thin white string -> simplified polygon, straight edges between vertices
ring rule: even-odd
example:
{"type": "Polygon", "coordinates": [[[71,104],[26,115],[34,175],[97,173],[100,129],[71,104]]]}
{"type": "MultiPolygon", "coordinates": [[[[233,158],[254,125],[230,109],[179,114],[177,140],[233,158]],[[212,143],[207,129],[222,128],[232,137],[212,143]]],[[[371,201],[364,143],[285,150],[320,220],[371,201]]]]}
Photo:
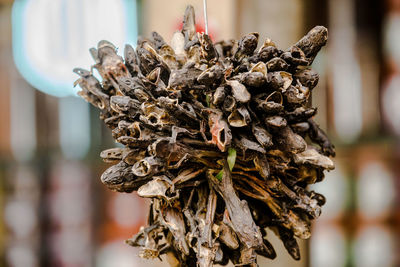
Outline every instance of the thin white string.
{"type": "Polygon", "coordinates": [[[203,0],[204,15],[205,25],[205,32],[208,36],[208,24],[207,9],[207,0],[203,0]]]}

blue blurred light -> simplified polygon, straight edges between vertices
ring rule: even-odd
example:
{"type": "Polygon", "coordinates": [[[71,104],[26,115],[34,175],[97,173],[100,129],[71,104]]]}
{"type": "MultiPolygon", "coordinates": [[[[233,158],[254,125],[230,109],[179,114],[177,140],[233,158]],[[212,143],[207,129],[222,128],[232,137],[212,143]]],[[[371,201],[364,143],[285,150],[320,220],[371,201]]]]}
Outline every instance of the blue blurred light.
{"type": "Polygon", "coordinates": [[[75,95],[79,88],[73,88],[73,82],[79,77],[71,71],[75,67],[83,67],[88,69],[94,63],[90,56],[88,48],[96,46],[101,39],[106,39],[112,42],[118,47],[123,47],[124,43],[136,44],[137,34],[136,0],[16,0],[13,5],[12,14],[12,27],[13,55],[16,67],[29,84],[41,91],[51,95],[61,97],[75,95]]]}

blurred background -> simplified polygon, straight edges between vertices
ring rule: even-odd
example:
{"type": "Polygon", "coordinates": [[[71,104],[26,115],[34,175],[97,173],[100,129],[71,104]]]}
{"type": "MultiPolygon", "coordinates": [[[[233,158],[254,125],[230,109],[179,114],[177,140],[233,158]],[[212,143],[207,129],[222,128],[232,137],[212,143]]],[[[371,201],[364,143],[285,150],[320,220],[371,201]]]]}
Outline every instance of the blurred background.
{"type": "MultiPolygon", "coordinates": [[[[117,194],[109,191],[101,184],[99,176],[109,166],[99,158],[100,151],[114,146],[110,131],[106,129],[98,118],[98,112],[81,99],[73,96],[78,88],[73,88],[73,83],[78,77],[72,73],[72,68],[77,66],[89,69],[92,62],[88,50],[102,39],[107,39],[122,49],[124,43],[135,43],[138,35],[148,36],[155,29],[168,41],[179,28],[186,5],[191,3],[196,9],[198,30],[204,29],[202,0],[0,0],[0,266],[30,267],[43,266],[93,266],[106,267],[167,266],[161,262],[143,261],[137,257],[138,251],[124,244],[124,240],[134,234],[145,221],[148,205],[135,194],[117,194]]],[[[317,122],[329,133],[337,147],[336,169],[328,174],[323,182],[314,187],[328,198],[320,219],[313,225],[312,239],[301,243],[303,259],[299,262],[292,261],[283,246],[273,234],[269,235],[278,253],[276,261],[260,259],[260,266],[343,267],[378,267],[400,266],[400,23],[400,0],[208,0],[209,29],[214,40],[239,38],[245,33],[259,31],[261,41],[269,36],[282,48],[289,47],[315,25],[326,25],[329,29],[328,46],[323,49],[312,65],[322,76],[312,98],[314,106],[318,106],[317,122]]]]}

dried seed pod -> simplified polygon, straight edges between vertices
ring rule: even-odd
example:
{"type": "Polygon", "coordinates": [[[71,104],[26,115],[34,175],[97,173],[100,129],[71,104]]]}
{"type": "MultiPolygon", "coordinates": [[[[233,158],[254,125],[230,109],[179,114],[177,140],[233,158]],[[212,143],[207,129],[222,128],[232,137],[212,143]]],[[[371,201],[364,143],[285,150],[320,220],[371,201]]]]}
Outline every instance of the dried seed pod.
{"type": "Polygon", "coordinates": [[[228,95],[225,99],[223,105],[223,110],[229,112],[233,111],[236,106],[236,101],[234,97],[228,95]]]}
{"type": "Polygon", "coordinates": [[[278,230],[279,236],[283,243],[285,247],[288,252],[292,257],[292,258],[296,260],[300,260],[300,249],[298,244],[296,240],[293,235],[290,232],[283,228],[279,228],[278,230]]]}
{"type": "Polygon", "coordinates": [[[293,46],[290,48],[281,55],[282,60],[283,59],[290,64],[292,68],[299,66],[307,66],[309,63],[304,53],[300,48],[296,46],[293,46]]]}
{"type": "Polygon", "coordinates": [[[235,139],[235,145],[242,150],[242,154],[244,155],[247,150],[260,152],[261,153],[265,154],[266,150],[256,142],[250,140],[243,136],[241,136],[240,139],[235,139]]]}
{"type": "Polygon", "coordinates": [[[253,161],[256,169],[257,169],[261,177],[265,179],[269,177],[270,172],[268,160],[264,154],[257,154],[253,161]]]}
{"type": "Polygon", "coordinates": [[[335,156],[335,150],[333,145],[330,141],[326,134],[323,130],[319,128],[318,124],[316,124],[311,118],[307,121],[310,127],[309,134],[310,138],[316,143],[320,145],[323,153],[328,156],[335,156]]]}
{"type": "Polygon", "coordinates": [[[179,59],[183,59],[185,56],[185,48],[184,50],[185,44],[185,39],[184,35],[180,32],[175,32],[171,40],[171,46],[175,53],[179,58],[179,59]]]}
{"type": "Polygon", "coordinates": [[[296,183],[301,182],[306,182],[307,184],[311,184],[316,183],[318,177],[317,172],[317,168],[309,168],[311,167],[307,165],[303,165],[299,164],[299,167],[294,175],[296,178],[296,183]]]}
{"type": "Polygon", "coordinates": [[[140,69],[143,74],[146,75],[148,74],[159,65],[159,62],[158,61],[151,52],[146,49],[142,48],[138,48],[137,53],[138,57],[140,61],[140,69]]]}
{"type": "Polygon", "coordinates": [[[197,81],[201,84],[207,85],[209,86],[216,83],[220,83],[220,82],[223,77],[223,68],[218,65],[213,65],[212,67],[207,69],[200,74],[197,78],[197,81]]]}
{"type": "Polygon", "coordinates": [[[283,128],[287,126],[287,122],[286,119],[280,116],[271,116],[266,118],[265,123],[270,129],[275,130],[275,131],[283,128]]]}
{"type": "Polygon", "coordinates": [[[140,187],[137,192],[139,196],[146,198],[158,198],[163,199],[169,203],[170,203],[176,198],[176,194],[174,197],[168,197],[167,195],[167,191],[171,189],[172,185],[172,183],[167,176],[154,176],[152,180],[145,184],[140,187]]]}
{"type": "Polygon", "coordinates": [[[268,72],[268,70],[266,64],[263,62],[259,62],[255,64],[251,67],[250,72],[259,72],[265,75],[266,76],[268,72]]]}
{"type": "Polygon", "coordinates": [[[167,44],[164,44],[158,51],[158,52],[162,59],[169,68],[169,69],[173,70],[178,69],[179,65],[179,61],[178,63],[177,57],[172,47],[167,44]]]}
{"type": "Polygon", "coordinates": [[[308,68],[304,69],[302,69],[296,72],[294,76],[297,80],[298,79],[301,84],[307,87],[311,90],[312,89],[317,85],[319,80],[319,76],[317,72],[315,70],[308,68]]]}
{"type": "Polygon", "coordinates": [[[228,117],[228,121],[231,126],[234,127],[243,127],[249,124],[251,121],[250,113],[248,111],[245,107],[241,106],[233,111],[228,117]]]}
{"type": "Polygon", "coordinates": [[[225,88],[221,86],[222,87],[218,87],[215,92],[213,96],[213,103],[214,105],[218,105],[222,103],[223,103],[224,100],[226,95],[225,92],[225,88]]]}
{"type": "Polygon", "coordinates": [[[132,167],[132,173],[137,176],[139,177],[143,177],[151,175],[157,173],[160,168],[162,167],[162,163],[160,159],[159,159],[152,156],[151,157],[147,157],[135,163],[132,167]]]}
{"type": "Polygon", "coordinates": [[[327,42],[328,36],[328,31],[325,27],[321,26],[316,26],[307,33],[303,38],[298,41],[295,45],[303,51],[308,60],[310,65],[311,65],[317,54],[323,46],[325,46],[327,42]]]}
{"type": "Polygon", "coordinates": [[[111,96],[110,101],[110,105],[111,109],[118,113],[126,114],[130,111],[134,111],[138,110],[140,106],[140,102],[136,100],[136,101],[128,96],[119,96],[115,95],[117,96],[111,96]]]}
{"type": "Polygon", "coordinates": [[[106,185],[109,189],[114,190],[120,192],[131,192],[138,189],[142,185],[146,183],[148,179],[139,179],[132,173],[131,168],[132,166],[125,163],[125,162],[121,161],[121,162],[108,168],[102,175],[101,178],[102,183],[106,185]]]}
{"type": "Polygon", "coordinates": [[[175,32],[169,45],[158,33],[153,32],[150,39],[139,38],[136,52],[131,45],[125,46],[124,59],[117,54],[115,46],[106,41],[100,41],[96,49],[90,49],[102,81],[98,81],[89,71],[78,68],[73,71],[80,76],[76,82],[81,88],[79,95],[101,110],[100,117],[111,130],[113,138],[125,147],[105,150],[100,155],[104,161],[113,164],[101,175],[101,181],[112,190],[123,192],[138,191],[138,195],[150,200],[148,227],[142,228],[137,235],[126,241],[129,245],[140,247],[139,256],[151,259],[165,255],[172,266],[192,266],[209,267],[215,264],[226,264],[230,261],[239,266],[256,266],[257,254],[272,259],[276,257],[276,252],[266,237],[266,227],[274,230],[292,257],[298,261],[300,254],[295,237],[306,239],[310,237],[310,220],[318,218],[326,199],[321,195],[308,189],[307,185],[324,180],[324,171],[333,169],[333,162],[327,157],[334,155],[334,148],[327,136],[312,119],[317,108],[309,107],[307,101],[318,80],[318,74],[309,67],[319,50],[326,42],[327,33],[325,28],[318,26],[285,52],[281,50],[268,38],[257,52],[258,33],[250,33],[237,42],[233,40],[214,43],[208,35],[196,33],[194,9],[190,5],[185,12],[182,31],[175,32]],[[319,150],[314,148],[312,142],[320,146],[319,150]],[[308,134],[311,143],[304,141],[308,134]]]}
{"type": "Polygon", "coordinates": [[[262,127],[261,127],[254,124],[253,123],[252,130],[254,136],[260,144],[261,145],[265,148],[268,148],[272,146],[273,144],[272,140],[272,136],[267,130],[262,127]]]}
{"type": "Polygon", "coordinates": [[[211,142],[217,145],[217,146],[222,152],[226,151],[227,147],[228,145],[229,147],[232,137],[232,135],[227,122],[222,118],[222,113],[221,113],[217,111],[210,110],[209,113],[209,119],[208,121],[212,138],[211,142]]]}
{"type": "Polygon", "coordinates": [[[306,108],[302,106],[301,106],[292,111],[287,112],[285,113],[285,117],[289,123],[298,122],[303,122],[312,117],[316,115],[317,111],[317,109],[315,108],[306,108]]]}
{"type": "Polygon", "coordinates": [[[291,86],[289,86],[287,90],[284,93],[285,102],[286,102],[288,106],[293,107],[297,107],[302,105],[305,104],[308,99],[308,96],[306,95],[301,91],[299,87],[291,86]]]}
{"type": "Polygon", "coordinates": [[[154,45],[155,49],[159,50],[162,46],[163,47],[166,43],[161,35],[154,31],[151,33],[152,37],[151,40],[154,45]]]}
{"type": "Polygon", "coordinates": [[[315,149],[311,148],[309,148],[304,151],[300,153],[294,155],[293,159],[296,164],[309,164],[314,166],[324,168],[322,169],[332,170],[334,169],[334,165],[332,161],[327,157],[318,153],[315,149]]]}
{"type": "Polygon", "coordinates": [[[274,43],[271,39],[267,39],[261,47],[258,52],[257,55],[258,60],[262,61],[263,62],[267,62],[271,59],[275,57],[279,57],[281,53],[274,43]]]}
{"type": "Polygon", "coordinates": [[[301,122],[293,124],[292,123],[291,127],[293,131],[299,134],[303,135],[309,131],[310,127],[310,125],[306,122],[301,122]]]}
{"type": "Polygon", "coordinates": [[[131,45],[127,44],[126,43],[124,50],[124,56],[125,64],[132,76],[137,76],[140,72],[140,70],[138,65],[138,61],[136,53],[134,49],[131,45]]]}
{"type": "Polygon", "coordinates": [[[244,57],[247,56],[251,56],[256,48],[257,47],[259,34],[255,32],[246,35],[242,37],[238,44],[238,48],[235,54],[235,59],[239,61],[240,60],[244,57]]]}
{"type": "Polygon", "coordinates": [[[265,95],[256,96],[255,99],[256,104],[257,102],[257,107],[259,110],[267,112],[267,114],[277,114],[281,112],[284,108],[285,107],[281,104],[283,103],[283,98],[281,93],[277,91],[275,91],[269,95],[264,99],[265,95]]]}
{"type": "Polygon", "coordinates": [[[286,71],[289,67],[289,66],[286,62],[286,61],[279,57],[274,57],[266,63],[267,69],[272,72],[277,71],[286,71]]]}
{"type": "Polygon", "coordinates": [[[100,153],[100,157],[104,160],[102,161],[112,163],[117,163],[122,160],[124,152],[125,152],[126,148],[112,148],[103,151],[100,153]]]}
{"type": "Polygon", "coordinates": [[[239,82],[235,80],[231,80],[226,82],[231,88],[232,93],[234,97],[238,102],[245,103],[249,102],[251,98],[251,94],[248,91],[244,85],[239,82]]]}
{"type": "Polygon", "coordinates": [[[117,82],[119,78],[124,77],[131,77],[127,67],[125,65],[122,58],[116,54],[116,50],[115,46],[108,42],[103,40],[98,43],[98,50],[92,50],[93,57],[97,57],[97,64],[93,66],[96,68],[103,79],[103,83],[110,83],[114,88],[118,89],[118,86],[117,82]]]}
{"type": "Polygon", "coordinates": [[[263,42],[263,43],[259,50],[259,52],[263,50],[264,48],[269,47],[275,47],[276,49],[276,45],[275,43],[272,39],[268,38],[263,42]]]}
{"type": "Polygon", "coordinates": [[[185,38],[185,47],[187,48],[191,46],[190,43],[196,36],[195,18],[195,14],[194,9],[193,7],[189,5],[186,9],[184,14],[182,32],[185,38]]]}
{"type": "Polygon", "coordinates": [[[234,231],[228,226],[225,223],[221,222],[220,223],[216,231],[216,236],[218,236],[219,240],[224,244],[230,249],[232,250],[236,250],[239,246],[239,241],[238,243],[237,237],[234,231]]]}
{"type": "Polygon", "coordinates": [[[267,75],[268,80],[268,84],[271,89],[276,90],[280,90],[281,92],[285,92],[289,87],[292,83],[293,79],[291,74],[287,72],[281,71],[277,71],[279,72],[274,72],[268,73],[268,77],[267,75]]]}
{"type": "Polygon", "coordinates": [[[247,72],[246,74],[245,72],[241,78],[242,83],[248,86],[259,87],[263,86],[267,81],[267,79],[265,75],[263,73],[259,72],[247,72]]]}
{"type": "Polygon", "coordinates": [[[299,135],[293,132],[291,128],[288,126],[284,127],[282,127],[279,131],[279,135],[275,137],[275,142],[283,151],[292,153],[296,154],[305,150],[307,146],[307,144],[303,138],[299,135]]]}
{"type": "Polygon", "coordinates": [[[73,71],[78,74],[81,78],[78,79],[74,84],[75,87],[78,83],[82,90],[79,94],[81,96],[87,101],[98,108],[107,110],[109,105],[109,96],[104,92],[102,87],[99,81],[93,76],[91,72],[80,68],[75,68],[73,71]]]}
{"type": "Polygon", "coordinates": [[[208,35],[204,33],[200,34],[198,36],[200,42],[201,52],[201,57],[207,61],[210,61],[216,59],[218,56],[217,52],[215,49],[212,41],[208,35]]]}
{"type": "Polygon", "coordinates": [[[175,89],[181,90],[193,87],[196,82],[197,78],[202,72],[201,70],[192,67],[195,65],[191,63],[188,64],[182,67],[182,69],[173,70],[169,78],[169,83],[168,87],[175,89]]]}

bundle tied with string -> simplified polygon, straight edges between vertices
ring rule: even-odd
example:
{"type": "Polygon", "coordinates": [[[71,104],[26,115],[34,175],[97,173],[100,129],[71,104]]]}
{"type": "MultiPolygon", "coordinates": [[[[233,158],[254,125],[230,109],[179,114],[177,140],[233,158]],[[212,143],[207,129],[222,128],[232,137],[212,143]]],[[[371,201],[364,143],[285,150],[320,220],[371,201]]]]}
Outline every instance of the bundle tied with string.
{"type": "Polygon", "coordinates": [[[322,195],[307,189],[307,185],[322,181],[324,177],[323,170],[333,170],[334,165],[329,157],[335,154],[333,146],[325,134],[313,120],[317,110],[308,105],[311,92],[318,82],[319,76],[310,66],[318,52],[327,42],[327,29],[321,26],[316,27],[294,45],[283,51],[277,48],[273,41],[266,39],[257,50],[259,33],[249,33],[237,41],[233,40],[214,43],[207,34],[196,32],[194,10],[190,5],[185,12],[182,31],[176,32],[169,45],[154,31],[150,39],[139,39],[136,49],[129,45],[125,45],[124,58],[117,54],[115,46],[106,41],[100,41],[97,48],[89,50],[97,63],[93,66],[103,78],[100,83],[89,71],[78,68],[74,70],[80,77],[76,82],[82,89],[78,94],[100,110],[100,117],[111,130],[115,140],[124,146],[103,151],[100,156],[107,162],[115,164],[102,173],[101,181],[112,190],[129,193],[136,190],[138,195],[151,200],[147,226],[126,242],[130,245],[141,248],[140,255],[145,258],[160,258],[164,253],[172,266],[209,266],[231,262],[238,266],[257,266],[256,256],[261,255],[271,259],[277,256],[267,237],[267,229],[271,229],[282,241],[289,254],[296,260],[300,259],[299,247],[296,238],[305,239],[310,238],[310,221],[319,217],[325,199],[322,195]]]}

